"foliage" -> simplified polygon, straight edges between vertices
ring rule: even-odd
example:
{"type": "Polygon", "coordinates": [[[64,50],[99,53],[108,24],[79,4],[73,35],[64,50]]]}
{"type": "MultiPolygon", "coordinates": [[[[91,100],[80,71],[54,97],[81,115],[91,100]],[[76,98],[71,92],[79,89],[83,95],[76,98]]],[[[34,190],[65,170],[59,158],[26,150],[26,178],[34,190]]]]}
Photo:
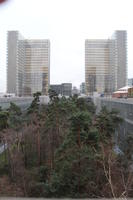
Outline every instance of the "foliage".
{"type": "Polygon", "coordinates": [[[2,110],[4,111],[0,111],[0,131],[7,128],[8,126],[8,122],[9,112],[7,111],[2,110]]]}
{"type": "Polygon", "coordinates": [[[54,91],[56,90],[49,89],[49,92],[48,90],[50,100],[52,101],[56,99],[58,99],[58,94],[54,91]]]}
{"type": "Polygon", "coordinates": [[[34,99],[33,100],[30,106],[27,111],[27,114],[30,114],[34,112],[38,112],[39,106],[39,101],[40,103],[39,97],[41,94],[41,92],[37,92],[33,94],[34,99]]]}
{"type": "Polygon", "coordinates": [[[11,180],[15,182],[16,186],[20,186],[24,197],[59,197],[81,198],[114,197],[121,197],[121,195],[131,196],[131,191],[129,192],[133,184],[129,181],[132,177],[128,170],[124,170],[131,160],[132,158],[131,153],[128,158],[129,162],[125,163],[123,161],[124,157],[115,155],[113,148],[113,137],[115,132],[122,120],[118,112],[114,110],[110,111],[103,107],[100,113],[96,114],[96,108],[91,100],[91,99],[80,98],[76,95],[68,98],[64,97],[59,98],[55,91],[49,90],[50,101],[48,105],[40,105],[39,95],[41,95],[39,92],[35,94],[32,102],[26,113],[22,113],[18,106],[12,103],[7,111],[0,110],[0,125],[2,133],[2,141],[7,143],[7,155],[5,161],[2,157],[3,166],[8,164],[7,173],[11,180]],[[125,190],[123,185],[123,180],[126,181],[127,186],[125,190]]]}
{"type": "Polygon", "coordinates": [[[105,140],[112,137],[114,133],[116,128],[118,128],[118,125],[123,121],[121,117],[118,116],[118,112],[119,113],[117,110],[113,110],[109,111],[106,107],[103,107],[99,114],[97,115],[96,120],[96,126],[98,129],[101,136],[101,140],[105,140]]]}
{"type": "MultiPolygon", "coordinates": [[[[56,165],[53,175],[51,178],[51,183],[48,189],[48,196],[57,197],[64,197],[62,196],[69,197],[85,197],[84,195],[83,188],[85,187],[86,183],[89,179],[91,169],[85,169],[85,165],[87,168],[87,164],[94,159],[94,152],[93,148],[97,142],[97,138],[89,136],[93,133],[91,131],[89,132],[91,124],[91,118],[89,113],[87,112],[79,111],[78,113],[74,113],[69,120],[71,121],[70,130],[70,131],[66,136],[64,140],[63,144],[61,144],[56,153],[56,161],[55,165],[56,165]],[[91,138],[92,145],[91,147],[88,143],[89,138],[91,138]]],[[[97,133],[95,132],[98,136],[98,131],[97,133]]]]}
{"type": "Polygon", "coordinates": [[[22,112],[19,106],[18,107],[15,103],[11,102],[10,105],[10,107],[6,110],[9,112],[9,116],[8,121],[9,127],[16,129],[20,127],[22,122],[22,118],[21,115],[22,117],[22,112]]]}

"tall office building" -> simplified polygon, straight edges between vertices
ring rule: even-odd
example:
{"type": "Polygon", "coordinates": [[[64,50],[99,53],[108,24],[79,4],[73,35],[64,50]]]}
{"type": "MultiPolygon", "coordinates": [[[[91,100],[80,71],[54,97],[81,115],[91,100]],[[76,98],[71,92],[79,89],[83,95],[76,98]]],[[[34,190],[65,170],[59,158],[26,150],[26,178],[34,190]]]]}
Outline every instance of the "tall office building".
{"type": "Polygon", "coordinates": [[[40,91],[43,95],[47,95],[50,82],[50,41],[45,39],[36,39],[28,40],[30,39],[25,39],[20,35],[18,31],[8,31],[8,49],[7,70],[7,92],[10,93],[14,93],[18,96],[30,96],[34,93],[38,91],[40,91]]]}
{"type": "Polygon", "coordinates": [[[116,90],[126,85],[127,85],[127,51],[126,47],[127,41],[127,36],[126,31],[116,31],[113,35],[111,39],[90,39],[85,40],[85,76],[86,90],[86,94],[93,94],[94,91],[97,91],[99,93],[111,93],[116,90]]]}
{"type": "Polygon", "coordinates": [[[117,71],[117,89],[121,88],[122,87],[127,85],[128,84],[127,73],[127,32],[125,31],[116,31],[114,35],[115,45],[116,54],[115,55],[117,71]]]}

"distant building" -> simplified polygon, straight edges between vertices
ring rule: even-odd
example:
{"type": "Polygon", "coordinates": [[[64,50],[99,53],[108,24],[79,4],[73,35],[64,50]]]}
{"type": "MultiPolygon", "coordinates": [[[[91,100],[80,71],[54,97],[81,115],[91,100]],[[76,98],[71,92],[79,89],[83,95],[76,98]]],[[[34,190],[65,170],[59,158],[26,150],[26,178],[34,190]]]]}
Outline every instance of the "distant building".
{"type": "Polygon", "coordinates": [[[63,96],[71,96],[72,94],[72,83],[63,83],[61,84],[56,84],[50,85],[50,88],[53,90],[59,95],[59,94],[63,96]]]}
{"type": "Polygon", "coordinates": [[[124,86],[127,85],[127,35],[126,31],[116,31],[112,37],[111,39],[89,39],[85,40],[85,78],[86,90],[86,94],[93,94],[93,92],[97,92],[101,94],[104,93],[111,93],[124,86]]]}
{"type": "Polygon", "coordinates": [[[62,83],[61,87],[62,85],[62,95],[67,96],[71,96],[72,94],[72,83],[62,83]]]}
{"type": "Polygon", "coordinates": [[[118,98],[122,98],[126,97],[127,99],[128,95],[128,89],[130,89],[130,87],[128,86],[124,86],[126,87],[119,88],[117,91],[113,92],[112,97],[118,98]]]}
{"type": "Polygon", "coordinates": [[[62,93],[62,85],[60,84],[52,84],[54,85],[50,85],[50,89],[51,89],[55,91],[57,95],[61,95],[62,93]]]}
{"type": "Polygon", "coordinates": [[[128,86],[133,86],[133,78],[129,78],[131,79],[128,79],[128,86]]]}
{"type": "Polygon", "coordinates": [[[36,39],[28,40],[30,39],[25,39],[20,35],[18,31],[8,31],[8,46],[7,53],[8,51],[7,68],[7,92],[10,93],[14,93],[18,96],[32,96],[33,93],[38,92],[38,91],[42,93],[42,95],[47,95],[50,81],[50,41],[46,39],[36,39]]]}
{"type": "Polygon", "coordinates": [[[77,87],[74,86],[72,90],[72,95],[79,95],[80,93],[80,92],[77,87]]]}
{"type": "Polygon", "coordinates": [[[81,82],[80,88],[80,92],[81,94],[85,94],[86,92],[85,86],[85,82],[83,82],[82,84],[81,82]]]}

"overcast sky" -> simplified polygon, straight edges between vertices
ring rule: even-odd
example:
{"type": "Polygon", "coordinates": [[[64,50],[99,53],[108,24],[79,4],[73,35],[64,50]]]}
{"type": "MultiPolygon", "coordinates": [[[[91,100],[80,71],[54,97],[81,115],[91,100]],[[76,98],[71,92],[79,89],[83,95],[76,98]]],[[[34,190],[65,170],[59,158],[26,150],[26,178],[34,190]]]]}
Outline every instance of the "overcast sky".
{"type": "Polygon", "coordinates": [[[84,60],[84,47],[85,39],[105,38],[109,38],[115,30],[127,30],[128,36],[128,76],[129,78],[133,77],[133,0],[10,0],[0,6],[0,92],[6,91],[6,50],[7,30],[19,30],[22,35],[26,38],[38,38],[50,39],[51,43],[51,59],[50,80],[51,84],[66,82],[72,82],[74,86],[79,86],[84,80],[85,67],[84,60]]]}

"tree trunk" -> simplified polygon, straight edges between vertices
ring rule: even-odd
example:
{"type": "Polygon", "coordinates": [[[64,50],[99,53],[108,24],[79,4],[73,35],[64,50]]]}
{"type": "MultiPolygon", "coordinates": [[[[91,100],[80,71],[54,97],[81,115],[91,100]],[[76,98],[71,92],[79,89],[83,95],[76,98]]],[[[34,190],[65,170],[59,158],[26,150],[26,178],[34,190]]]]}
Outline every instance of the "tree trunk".
{"type": "Polygon", "coordinates": [[[79,158],[78,166],[79,170],[78,181],[78,191],[80,195],[80,181],[81,167],[80,156],[81,144],[80,131],[80,125],[78,128],[78,144],[79,152],[79,156],[78,160],[79,158]]]}
{"type": "Polygon", "coordinates": [[[40,134],[38,129],[37,134],[37,139],[38,153],[38,163],[39,167],[41,163],[41,158],[40,154],[41,156],[40,145],[40,134]]]}

